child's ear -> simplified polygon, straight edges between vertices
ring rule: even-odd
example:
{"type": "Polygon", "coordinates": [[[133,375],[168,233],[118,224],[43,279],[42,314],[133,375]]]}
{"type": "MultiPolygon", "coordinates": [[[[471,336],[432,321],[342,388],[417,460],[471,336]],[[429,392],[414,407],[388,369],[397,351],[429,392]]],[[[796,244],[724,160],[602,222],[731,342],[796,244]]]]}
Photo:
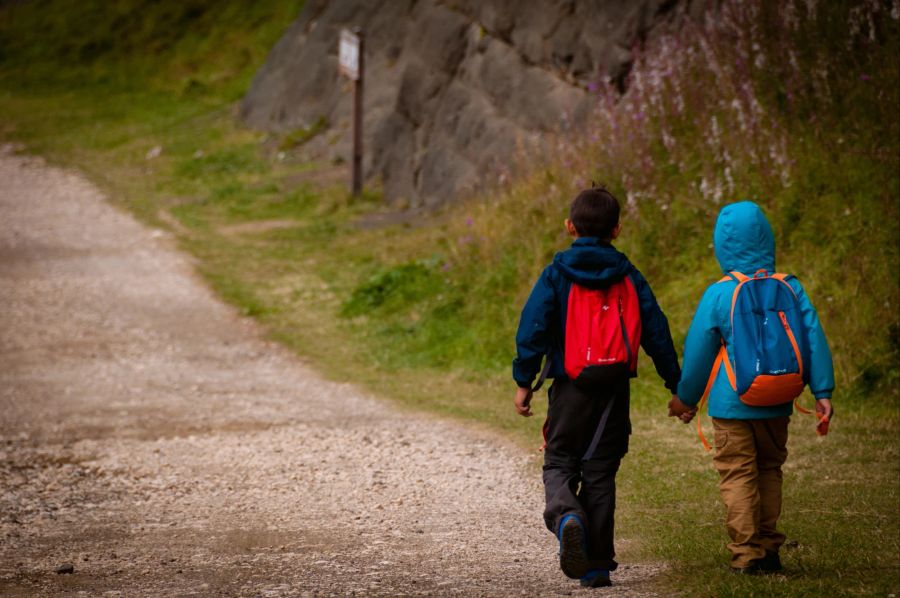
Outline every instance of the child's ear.
{"type": "Polygon", "coordinates": [[[568,234],[572,237],[578,239],[579,235],[574,225],[570,219],[565,219],[564,225],[568,234]]]}
{"type": "Polygon", "coordinates": [[[621,230],[621,223],[620,223],[616,225],[616,226],[613,230],[611,236],[611,240],[615,240],[620,234],[621,230]]]}

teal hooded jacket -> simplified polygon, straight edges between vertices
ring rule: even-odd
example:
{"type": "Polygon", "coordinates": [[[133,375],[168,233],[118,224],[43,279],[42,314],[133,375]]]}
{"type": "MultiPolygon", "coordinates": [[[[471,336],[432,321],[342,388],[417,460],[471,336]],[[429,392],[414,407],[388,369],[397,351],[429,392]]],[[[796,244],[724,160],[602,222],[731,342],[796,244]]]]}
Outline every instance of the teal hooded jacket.
{"type": "MultiPolygon", "coordinates": [[[[707,288],[696,311],[687,335],[683,356],[682,376],[678,388],[678,396],[687,406],[695,406],[700,400],[723,340],[733,364],[732,344],[733,336],[730,317],[732,297],[737,284],[734,280],[716,282],[707,288]]],[[[724,274],[735,271],[751,276],[760,269],[775,273],[775,243],[771,227],[761,209],[753,202],[745,201],[724,206],[718,217],[713,238],[716,256],[724,274]]],[[[798,297],[809,353],[809,363],[803,364],[807,368],[809,389],[816,399],[830,398],[834,387],[833,365],[830,350],[816,311],[796,277],[790,276],[786,281],[798,297]]],[[[709,415],[714,418],[748,420],[792,415],[793,403],[770,407],[756,407],[743,404],[727,379],[724,368],[720,368],[709,394],[709,415]]]]}

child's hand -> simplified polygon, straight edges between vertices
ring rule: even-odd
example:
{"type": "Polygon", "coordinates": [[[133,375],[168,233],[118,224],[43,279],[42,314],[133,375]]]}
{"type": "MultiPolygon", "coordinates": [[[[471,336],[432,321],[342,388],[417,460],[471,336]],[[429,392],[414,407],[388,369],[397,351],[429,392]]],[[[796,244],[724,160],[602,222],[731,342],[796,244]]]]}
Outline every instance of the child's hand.
{"type": "Polygon", "coordinates": [[[682,402],[677,395],[673,395],[668,405],[669,410],[668,415],[671,417],[677,417],[682,420],[683,423],[688,423],[692,420],[696,410],[695,408],[689,407],[682,402]]]}
{"type": "Polygon", "coordinates": [[[830,421],[833,416],[833,408],[830,399],[820,399],[816,400],[815,409],[817,417],[819,421],[816,430],[819,436],[827,435],[830,421]]]}
{"type": "Polygon", "coordinates": [[[515,408],[518,414],[524,417],[531,417],[533,414],[530,408],[530,404],[533,394],[530,388],[526,388],[518,387],[515,400],[515,408]]]}

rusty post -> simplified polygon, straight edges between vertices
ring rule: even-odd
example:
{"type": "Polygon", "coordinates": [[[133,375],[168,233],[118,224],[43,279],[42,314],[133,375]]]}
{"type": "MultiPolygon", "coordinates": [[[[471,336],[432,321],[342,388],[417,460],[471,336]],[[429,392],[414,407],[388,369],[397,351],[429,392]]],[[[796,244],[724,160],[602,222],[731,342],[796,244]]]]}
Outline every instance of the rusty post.
{"type": "Polygon", "coordinates": [[[357,27],[354,31],[359,40],[358,57],[358,75],[354,83],[353,120],[353,149],[352,172],[352,193],[356,198],[361,194],[363,182],[363,108],[365,43],[364,32],[357,27]]]}

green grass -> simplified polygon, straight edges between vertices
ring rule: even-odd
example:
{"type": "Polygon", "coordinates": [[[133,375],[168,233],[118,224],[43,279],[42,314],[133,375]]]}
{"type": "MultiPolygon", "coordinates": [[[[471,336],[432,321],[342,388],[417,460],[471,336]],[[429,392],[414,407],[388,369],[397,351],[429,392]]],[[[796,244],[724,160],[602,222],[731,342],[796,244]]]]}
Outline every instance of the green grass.
{"type": "Polygon", "coordinates": [[[725,547],[724,512],[717,490],[717,477],[709,456],[699,445],[692,425],[673,432],[675,424],[660,415],[639,412],[630,454],[626,457],[620,475],[620,538],[640,537],[639,555],[648,559],[665,555],[673,564],[666,583],[706,596],[757,596],[886,595],[898,589],[898,555],[897,514],[898,495],[897,476],[898,449],[896,444],[883,441],[896,434],[896,419],[878,420],[854,413],[840,416],[834,434],[821,439],[814,434],[812,418],[797,416],[791,422],[788,460],[785,468],[783,514],[779,527],[789,539],[782,554],[786,575],[748,579],[736,577],[727,571],[728,553],[725,547]]]}
{"type": "MultiPolygon", "coordinates": [[[[28,150],[87,173],[115,201],[151,225],[171,228],[214,290],[327,375],[360,384],[406,408],[426,410],[501,431],[530,452],[537,448],[545,400],[536,400],[537,416],[526,421],[514,415],[509,367],[519,309],[540,269],[567,243],[560,224],[573,191],[593,176],[629,201],[620,245],[647,276],[669,318],[679,347],[702,288],[720,275],[708,244],[718,205],[712,189],[733,179],[732,195],[755,198],[767,209],[778,238],[780,268],[798,273],[817,306],[834,352],[838,371],[837,416],[830,436],[819,440],[801,415],[792,424],[782,529],[799,544],[784,554],[789,575],[763,579],[738,579],[726,573],[725,535],[714,470],[692,430],[663,417],[667,396],[645,358],[633,390],[634,441],[620,473],[619,528],[623,560],[666,560],[672,566],[659,582],[662,592],[721,596],[885,595],[900,590],[898,410],[898,169],[897,66],[897,22],[878,19],[880,46],[859,46],[847,55],[847,35],[812,36],[810,29],[784,30],[775,18],[758,19],[772,30],[760,41],[768,62],[783,48],[796,48],[801,71],[819,62],[832,94],[814,90],[823,81],[810,77],[787,98],[794,71],[728,72],[711,82],[705,54],[699,63],[638,62],[636,72],[671,67],[667,82],[692,80],[690,110],[678,113],[672,88],[646,88],[597,120],[578,143],[562,141],[557,161],[538,165],[507,187],[408,224],[373,227],[357,224],[383,211],[376,188],[355,201],[342,185],[320,184],[321,165],[299,162],[292,151],[317,133],[325,123],[278,138],[246,130],[233,120],[234,106],[262,59],[299,10],[299,2],[217,3],[158,3],[141,8],[143,18],[135,19],[136,0],[111,3],[18,3],[0,8],[0,137],[25,141],[28,150]],[[718,106],[749,80],[766,115],[751,136],[741,134],[737,115],[718,106]],[[637,136],[627,141],[610,133],[611,126],[632,127],[637,136]],[[712,114],[727,135],[710,144],[712,114]],[[768,154],[783,143],[785,158],[768,154]],[[631,123],[640,109],[643,125],[631,123]]],[[[807,21],[825,32],[844,26],[836,17],[848,4],[840,1],[807,21]]],[[[733,64],[735,43],[709,50],[724,65],[733,64]]]]}

